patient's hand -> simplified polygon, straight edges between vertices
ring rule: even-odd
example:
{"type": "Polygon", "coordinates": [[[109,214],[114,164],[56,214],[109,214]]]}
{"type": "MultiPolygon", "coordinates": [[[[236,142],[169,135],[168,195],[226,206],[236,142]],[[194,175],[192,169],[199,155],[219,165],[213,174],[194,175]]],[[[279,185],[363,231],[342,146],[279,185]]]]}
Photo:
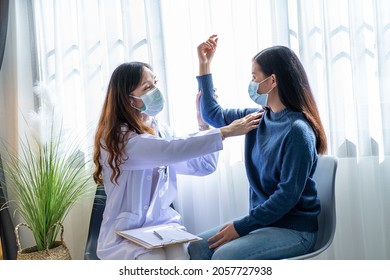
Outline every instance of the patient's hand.
{"type": "Polygon", "coordinates": [[[211,35],[208,39],[207,41],[201,43],[197,48],[198,57],[199,63],[199,75],[203,75],[211,73],[210,72],[210,65],[217,47],[218,37],[217,35],[211,35]]]}
{"type": "Polygon", "coordinates": [[[227,224],[219,230],[219,232],[210,238],[209,237],[208,242],[213,243],[208,247],[211,249],[216,249],[220,246],[225,244],[231,241],[232,240],[239,238],[239,236],[236,230],[235,229],[233,224],[227,224]]]}

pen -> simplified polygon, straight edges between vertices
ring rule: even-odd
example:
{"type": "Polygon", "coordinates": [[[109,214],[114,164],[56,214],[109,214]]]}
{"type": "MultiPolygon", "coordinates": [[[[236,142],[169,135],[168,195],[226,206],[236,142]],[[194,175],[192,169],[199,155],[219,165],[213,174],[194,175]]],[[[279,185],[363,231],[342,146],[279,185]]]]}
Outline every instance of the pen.
{"type": "Polygon", "coordinates": [[[153,234],[157,236],[160,240],[163,240],[163,238],[157,231],[153,231],[153,234]]]}

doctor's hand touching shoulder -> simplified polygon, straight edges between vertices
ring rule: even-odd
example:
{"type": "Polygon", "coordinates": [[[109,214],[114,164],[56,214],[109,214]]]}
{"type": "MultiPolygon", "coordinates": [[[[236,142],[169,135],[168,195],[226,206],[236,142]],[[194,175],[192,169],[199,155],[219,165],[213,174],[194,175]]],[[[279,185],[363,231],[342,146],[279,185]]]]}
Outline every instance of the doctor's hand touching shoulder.
{"type": "Polygon", "coordinates": [[[123,230],[172,223],[182,226],[182,217],[171,206],[177,197],[177,185],[176,174],[196,176],[205,176],[215,171],[218,163],[218,151],[223,150],[222,139],[245,134],[258,126],[261,113],[254,113],[218,128],[211,128],[204,122],[199,114],[198,119],[200,132],[178,137],[168,126],[158,122],[157,116],[164,108],[164,97],[157,85],[157,79],[150,65],[142,62],[130,62],[119,65],[114,71],[110,79],[95,136],[94,155],[95,170],[93,176],[95,183],[104,186],[107,197],[97,248],[97,254],[100,259],[188,259],[187,247],[183,244],[174,245],[150,251],[117,235],[115,232],[123,230]]]}

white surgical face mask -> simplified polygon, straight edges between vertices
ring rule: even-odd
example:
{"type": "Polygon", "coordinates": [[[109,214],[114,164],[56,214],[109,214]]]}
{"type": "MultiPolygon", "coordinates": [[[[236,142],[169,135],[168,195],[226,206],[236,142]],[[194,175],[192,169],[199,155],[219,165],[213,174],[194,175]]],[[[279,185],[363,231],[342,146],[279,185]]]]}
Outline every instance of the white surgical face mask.
{"type": "Polygon", "coordinates": [[[271,88],[268,92],[264,93],[258,93],[258,89],[261,83],[262,83],[271,77],[270,75],[269,77],[268,77],[259,83],[252,81],[251,81],[249,85],[248,90],[249,95],[254,102],[258,104],[263,106],[263,107],[267,106],[268,100],[268,93],[273,89],[271,88]]]}
{"type": "Polygon", "coordinates": [[[155,87],[140,97],[129,95],[131,97],[139,99],[143,101],[144,105],[142,108],[138,108],[132,105],[135,109],[139,110],[145,114],[149,116],[155,116],[162,111],[162,110],[164,106],[164,101],[163,96],[160,90],[156,87],[155,87]]]}

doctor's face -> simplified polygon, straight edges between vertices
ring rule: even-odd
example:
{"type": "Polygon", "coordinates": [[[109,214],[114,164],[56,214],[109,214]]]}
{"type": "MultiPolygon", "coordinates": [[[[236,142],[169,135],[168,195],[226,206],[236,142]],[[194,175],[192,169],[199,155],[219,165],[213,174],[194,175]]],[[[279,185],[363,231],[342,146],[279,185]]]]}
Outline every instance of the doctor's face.
{"type": "MultiPolygon", "coordinates": [[[[156,76],[149,68],[145,67],[143,67],[143,74],[140,82],[138,86],[132,91],[132,95],[138,97],[140,97],[152,89],[155,88],[157,83],[156,76]]],[[[135,98],[134,99],[134,105],[139,108],[140,108],[144,105],[141,99],[135,98]]]]}

